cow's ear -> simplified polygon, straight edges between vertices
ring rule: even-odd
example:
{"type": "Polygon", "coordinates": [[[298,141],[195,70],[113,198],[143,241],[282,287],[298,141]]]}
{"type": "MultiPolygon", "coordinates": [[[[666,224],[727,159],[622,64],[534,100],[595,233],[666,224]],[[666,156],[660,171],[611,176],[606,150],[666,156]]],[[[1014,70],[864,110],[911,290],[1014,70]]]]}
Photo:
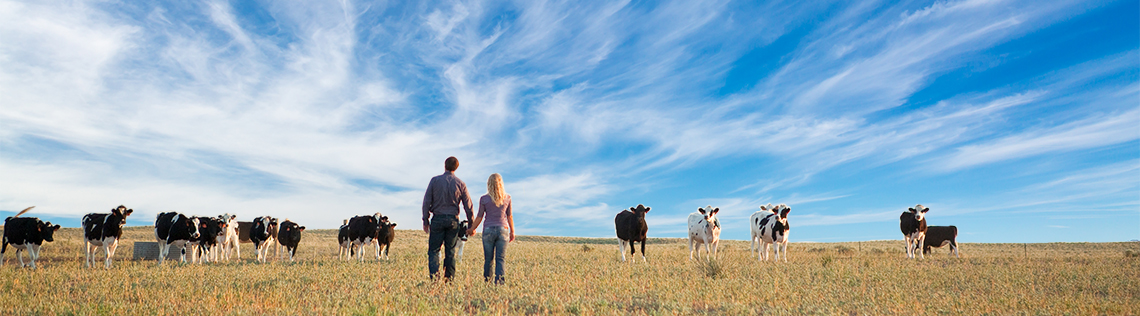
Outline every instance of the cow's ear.
{"type": "Polygon", "coordinates": [[[706,213],[705,209],[701,208],[698,208],[698,211],[702,214],[706,214],[706,213]]]}
{"type": "Polygon", "coordinates": [[[714,208],[712,211],[713,214],[715,214],[719,212],[719,208],[714,208]]]}
{"type": "Polygon", "coordinates": [[[925,208],[921,211],[924,213],[928,212],[929,210],[929,208],[927,207],[923,207],[925,208]]]}
{"type": "Polygon", "coordinates": [[[762,210],[765,210],[766,212],[767,209],[765,205],[762,205],[758,207],[762,210]]]}
{"type": "Polygon", "coordinates": [[[908,211],[913,213],[917,211],[912,207],[907,209],[910,210],[908,211]]]}
{"type": "Polygon", "coordinates": [[[397,223],[391,223],[392,228],[393,227],[397,226],[397,223]]]}
{"type": "Polygon", "coordinates": [[[645,207],[645,212],[649,212],[651,209],[650,207],[645,207]]]}
{"type": "Polygon", "coordinates": [[[231,220],[236,219],[236,215],[231,215],[230,218],[231,220]]]}
{"type": "Polygon", "coordinates": [[[307,228],[305,226],[301,226],[297,229],[299,229],[299,231],[303,231],[307,228]]]}
{"type": "Polygon", "coordinates": [[[133,213],[133,209],[128,209],[124,214],[124,216],[127,216],[133,213]]]}
{"type": "Polygon", "coordinates": [[[56,225],[53,227],[53,231],[56,231],[60,229],[61,227],[61,225],[56,225]]]}

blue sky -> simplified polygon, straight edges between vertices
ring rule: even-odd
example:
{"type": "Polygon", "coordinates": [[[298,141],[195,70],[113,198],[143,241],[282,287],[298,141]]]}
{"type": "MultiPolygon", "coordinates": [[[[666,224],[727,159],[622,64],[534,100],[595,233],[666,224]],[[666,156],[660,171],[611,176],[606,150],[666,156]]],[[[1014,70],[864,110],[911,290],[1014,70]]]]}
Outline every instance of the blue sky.
{"type": "Polygon", "coordinates": [[[350,215],[383,212],[408,229],[417,227],[423,190],[449,155],[461,159],[459,174],[476,198],[485,192],[488,174],[501,172],[512,195],[520,234],[613,237],[613,215],[638,203],[653,207],[647,217],[652,237],[683,237],[686,215],[705,205],[720,206],[725,239],[747,239],[747,217],[765,203],[791,205],[792,241],[839,241],[901,239],[897,216],[909,206],[927,204],[930,225],[958,225],[962,242],[1122,241],[1140,238],[1140,5],[1135,1],[756,2],[686,1],[638,2],[569,1],[469,2],[239,1],[0,1],[0,159],[0,217],[35,204],[34,215],[77,227],[80,215],[123,204],[136,210],[128,224],[149,225],[157,213],[172,210],[190,214],[288,217],[312,228],[333,228],[350,215]]]}

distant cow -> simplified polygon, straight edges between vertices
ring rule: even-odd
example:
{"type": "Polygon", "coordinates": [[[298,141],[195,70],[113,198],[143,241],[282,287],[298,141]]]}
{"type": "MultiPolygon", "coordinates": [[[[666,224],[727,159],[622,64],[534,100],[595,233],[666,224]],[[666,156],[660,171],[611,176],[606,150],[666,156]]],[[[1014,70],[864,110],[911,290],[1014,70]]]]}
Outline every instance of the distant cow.
{"type": "Polygon", "coordinates": [[[924,259],[924,255],[917,250],[923,244],[926,232],[928,228],[924,215],[929,211],[928,207],[919,204],[912,208],[908,208],[908,211],[904,212],[900,215],[900,229],[904,236],[904,240],[906,244],[906,252],[908,258],[915,258],[918,251],[918,257],[924,259]]]}
{"type": "Polygon", "coordinates": [[[290,261],[294,261],[296,251],[301,238],[301,233],[306,229],[304,226],[300,226],[286,218],[284,222],[280,223],[277,238],[280,244],[285,247],[285,251],[288,253],[290,261]]]}
{"type": "Polygon", "coordinates": [[[85,255],[85,263],[88,268],[94,261],[95,252],[101,247],[105,250],[105,267],[110,268],[112,264],[112,259],[116,250],[118,242],[122,235],[122,228],[125,224],[126,217],[133,213],[133,209],[129,209],[122,205],[112,209],[111,213],[89,213],[83,217],[81,223],[84,233],[85,255]]]}
{"type": "Polygon", "coordinates": [[[768,250],[770,245],[774,244],[775,260],[778,262],[782,253],[784,261],[787,262],[787,244],[789,239],[790,229],[790,225],[787,218],[791,208],[784,204],[780,204],[771,209],[774,212],[765,216],[762,212],[757,213],[764,216],[760,217],[754,214],[750,220],[750,224],[758,233],[760,241],[760,245],[758,248],[758,260],[768,261],[768,254],[768,250]]]}
{"type": "Polygon", "coordinates": [[[932,247],[937,248],[948,245],[950,246],[950,250],[954,253],[955,257],[959,257],[959,249],[956,241],[956,237],[958,233],[956,226],[928,226],[925,235],[923,243],[923,254],[930,253],[932,247]]]}
{"type": "Polygon", "coordinates": [[[44,222],[35,217],[27,218],[20,218],[18,217],[35,207],[33,206],[23,210],[12,217],[8,217],[5,221],[2,245],[0,248],[0,266],[3,266],[3,255],[6,251],[8,245],[11,243],[16,250],[15,254],[21,267],[25,267],[21,251],[25,250],[29,253],[31,269],[36,269],[36,261],[39,257],[42,243],[45,241],[52,242],[54,233],[62,226],[58,225],[53,225],[49,222],[44,222]]]}
{"type": "Polygon", "coordinates": [[[643,262],[647,261],[645,254],[645,244],[647,237],[647,225],[645,221],[645,215],[652,208],[640,204],[635,207],[632,207],[628,210],[624,210],[615,216],[615,222],[616,233],[620,244],[619,250],[622,255],[622,262],[626,261],[626,257],[624,252],[627,242],[630,246],[631,256],[636,252],[634,242],[640,242],[643,262]]]}
{"type": "Polygon", "coordinates": [[[198,218],[192,218],[176,212],[163,212],[156,215],[155,230],[155,236],[160,248],[159,261],[160,266],[167,256],[171,247],[178,247],[180,252],[180,262],[186,263],[186,253],[188,248],[193,252],[196,248],[192,246],[191,242],[201,237],[199,229],[200,222],[198,218]]]}
{"type": "Polygon", "coordinates": [[[705,246],[707,259],[711,260],[716,258],[716,252],[719,241],[719,237],[721,230],[720,220],[715,216],[719,212],[719,208],[713,208],[709,205],[704,208],[698,208],[698,212],[691,213],[688,218],[689,241],[690,251],[690,260],[692,260],[694,251],[696,249],[698,260],[700,256],[699,252],[702,245],[705,246]]]}
{"type": "Polygon", "coordinates": [[[219,215],[217,219],[224,224],[223,232],[217,236],[219,255],[219,260],[224,258],[228,262],[232,257],[235,259],[240,259],[240,241],[238,229],[239,225],[235,215],[227,214],[219,215]]]}
{"type": "Polygon", "coordinates": [[[194,217],[198,222],[198,226],[200,238],[190,240],[194,247],[195,252],[192,257],[193,263],[213,262],[217,262],[219,257],[218,240],[224,232],[226,224],[217,217],[194,217]]]}
{"type": "Polygon", "coordinates": [[[750,243],[750,253],[754,251],[755,253],[759,254],[759,247],[761,244],[761,233],[760,231],[761,225],[757,225],[761,220],[771,214],[775,214],[774,206],[770,203],[759,206],[760,210],[751,215],[749,223],[750,223],[751,236],[750,243]]]}
{"type": "Polygon", "coordinates": [[[379,212],[374,214],[366,216],[355,216],[349,220],[349,238],[352,243],[352,247],[358,251],[357,256],[358,260],[363,261],[364,251],[364,246],[369,245],[375,245],[375,253],[376,259],[380,259],[380,247],[376,240],[378,236],[380,228],[380,223],[382,216],[379,212]]]}
{"type": "Polygon", "coordinates": [[[268,254],[269,247],[274,246],[278,232],[278,224],[277,219],[267,216],[255,218],[249,232],[249,236],[252,243],[254,244],[258,262],[264,262],[268,254]]]}
{"type": "Polygon", "coordinates": [[[456,253],[455,262],[460,262],[462,258],[466,242],[468,241],[469,237],[467,234],[467,230],[469,230],[471,224],[470,220],[464,220],[460,222],[460,226],[459,231],[461,232],[456,247],[456,253]]]}
{"type": "Polygon", "coordinates": [[[355,254],[351,251],[352,249],[352,242],[349,236],[349,219],[344,219],[343,224],[339,227],[338,236],[338,244],[339,246],[338,259],[349,259],[355,254]]]}
{"type": "MultiPolygon", "coordinates": [[[[390,247],[395,237],[395,231],[394,229],[398,223],[390,222],[387,216],[381,218],[380,228],[377,241],[379,247],[383,252],[383,259],[388,260],[389,256],[390,247]]],[[[461,230],[461,235],[466,235],[466,230],[461,230]]]]}

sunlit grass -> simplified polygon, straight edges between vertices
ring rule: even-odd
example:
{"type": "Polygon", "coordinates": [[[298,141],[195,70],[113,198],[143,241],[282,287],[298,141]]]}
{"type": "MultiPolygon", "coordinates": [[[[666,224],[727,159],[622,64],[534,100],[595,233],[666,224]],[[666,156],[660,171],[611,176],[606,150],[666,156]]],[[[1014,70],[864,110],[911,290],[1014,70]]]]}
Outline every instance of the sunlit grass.
{"type": "Polygon", "coordinates": [[[717,263],[689,262],[687,244],[681,239],[649,239],[647,263],[621,263],[614,239],[567,238],[522,236],[508,248],[508,285],[496,286],[483,283],[481,243],[476,235],[469,244],[455,280],[449,284],[428,282],[426,267],[426,234],[416,231],[399,231],[388,262],[368,257],[364,263],[338,260],[334,230],[306,230],[295,262],[255,263],[251,244],[242,244],[241,262],[193,265],[130,260],[133,241],[151,241],[154,233],[147,227],[129,228],[111,269],[83,269],[79,229],[62,229],[53,243],[46,244],[38,271],[16,268],[10,247],[6,266],[0,270],[0,314],[300,314],[457,314],[464,313],[665,314],[688,313],[760,314],[968,314],[1129,315],[1140,311],[1140,258],[1128,254],[1140,252],[1138,243],[990,244],[962,244],[962,258],[955,258],[943,249],[921,261],[905,259],[901,240],[854,243],[790,243],[788,263],[760,262],[750,255],[746,241],[723,241],[717,263]]]}

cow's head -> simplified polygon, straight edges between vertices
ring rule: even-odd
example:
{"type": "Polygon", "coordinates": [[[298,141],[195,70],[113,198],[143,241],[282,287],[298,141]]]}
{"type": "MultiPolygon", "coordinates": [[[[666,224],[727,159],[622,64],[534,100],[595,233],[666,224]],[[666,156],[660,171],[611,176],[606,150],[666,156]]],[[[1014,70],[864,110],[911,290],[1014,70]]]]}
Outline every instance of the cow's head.
{"type": "Polygon", "coordinates": [[[704,217],[707,222],[712,223],[711,229],[716,230],[720,230],[720,224],[719,219],[715,216],[719,212],[719,208],[714,208],[711,206],[707,206],[703,208],[698,208],[698,210],[704,217]]]}
{"type": "Polygon", "coordinates": [[[201,236],[199,227],[200,229],[201,222],[199,218],[193,217],[188,219],[187,223],[189,223],[187,230],[191,238],[198,238],[201,236]]]}
{"type": "Polygon", "coordinates": [[[49,222],[43,223],[45,222],[39,221],[37,229],[39,230],[40,236],[45,241],[51,242],[54,241],[54,232],[55,232],[62,227],[59,225],[53,225],[49,222]]]}
{"type": "Polygon", "coordinates": [[[112,210],[112,214],[124,218],[128,216],[133,213],[133,209],[129,209],[124,206],[125,205],[120,205],[112,210]]]}
{"type": "Polygon", "coordinates": [[[929,208],[924,206],[920,204],[919,204],[914,207],[908,209],[908,211],[915,215],[915,220],[920,221],[920,222],[924,220],[925,213],[929,211],[929,208]]]}
{"type": "Polygon", "coordinates": [[[386,217],[381,215],[381,213],[377,212],[372,216],[376,223],[381,223],[383,219],[386,219],[386,217]]]}
{"type": "Polygon", "coordinates": [[[761,210],[775,213],[776,211],[774,207],[771,203],[766,204],[768,205],[760,205],[759,207],[761,210]]]}
{"type": "Polygon", "coordinates": [[[281,230],[280,230],[278,238],[285,241],[299,241],[301,234],[306,228],[303,226],[299,226],[295,223],[287,219],[280,224],[281,230]]]}
{"type": "Polygon", "coordinates": [[[631,207],[630,210],[632,212],[639,217],[643,218],[648,211],[652,208],[645,206],[641,204],[639,204],[635,207],[631,207]]]}
{"type": "Polygon", "coordinates": [[[789,207],[784,204],[780,204],[777,208],[777,210],[779,213],[779,215],[782,220],[786,220],[787,216],[790,211],[790,207],[789,207]]]}

